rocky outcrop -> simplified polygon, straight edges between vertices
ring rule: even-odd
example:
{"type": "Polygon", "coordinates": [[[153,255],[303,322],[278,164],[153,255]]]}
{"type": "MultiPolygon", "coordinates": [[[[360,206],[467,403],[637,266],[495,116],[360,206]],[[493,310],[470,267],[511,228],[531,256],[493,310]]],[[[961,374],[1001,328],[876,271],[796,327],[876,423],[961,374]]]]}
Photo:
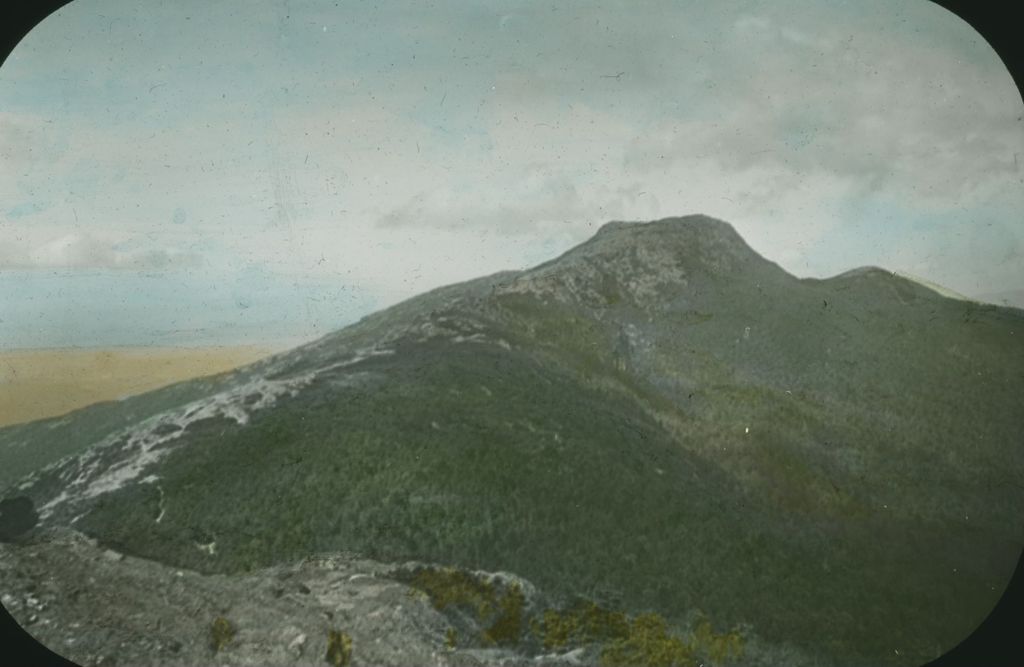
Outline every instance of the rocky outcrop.
{"type": "Polygon", "coordinates": [[[453,624],[414,588],[389,574],[403,569],[345,554],[328,555],[240,575],[206,575],[124,555],[74,531],[60,530],[36,534],[18,544],[0,544],[0,585],[3,606],[38,642],[79,665],[90,667],[113,665],[161,666],[228,665],[327,665],[330,637],[347,637],[351,647],[345,665],[461,665],[572,665],[577,655],[527,657],[509,649],[451,646],[453,624]]]}

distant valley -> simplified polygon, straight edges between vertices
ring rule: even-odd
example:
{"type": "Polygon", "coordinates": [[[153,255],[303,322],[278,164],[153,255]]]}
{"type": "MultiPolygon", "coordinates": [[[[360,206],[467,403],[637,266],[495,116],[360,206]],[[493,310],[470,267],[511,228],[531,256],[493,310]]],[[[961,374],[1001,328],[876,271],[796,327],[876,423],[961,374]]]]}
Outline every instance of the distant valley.
{"type": "Polygon", "coordinates": [[[273,352],[273,348],[248,346],[197,347],[175,347],[31,349],[0,352],[0,427],[59,415],[97,402],[114,400],[199,376],[216,374],[252,362],[273,352]]]}

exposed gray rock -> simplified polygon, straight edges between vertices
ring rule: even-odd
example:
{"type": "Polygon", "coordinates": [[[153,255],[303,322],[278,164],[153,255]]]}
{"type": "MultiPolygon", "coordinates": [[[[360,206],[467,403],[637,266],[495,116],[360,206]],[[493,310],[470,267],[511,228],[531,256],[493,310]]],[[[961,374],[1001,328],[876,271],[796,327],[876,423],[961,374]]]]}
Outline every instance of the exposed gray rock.
{"type": "MultiPolygon", "coordinates": [[[[4,590],[3,604],[16,620],[47,648],[81,665],[189,666],[200,665],[324,665],[329,630],[340,630],[352,637],[352,665],[434,665],[438,666],[527,665],[553,666],[574,664],[575,655],[527,657],[505,649],[446,649],[445,635],[451,623],[420,594],[384,574],[397,568],[350,555],[321,557],[241,575],[207,575],[185,570],[172,570],[157,562],[125,556],[101,547],[76,531],[64,529],[50,531],[20,545],[0,544],[0,589],[4,590]],[[234,632],[219,651],[212,648],[211,635],[216,619],[225,618],[234,632]],[[279,595],[281,580],[289,581],[293,594],[279,595]],[[76,589],[76,596],[61,592],[76,589]]],[[[512,575],[496,574],[506,580],[512,575]]]]}
{"type": "Polygon", "coordinates": [[[288,649],[294,656],[298,657],[302,655],[307,639],[307,635],[304,633],[299,633],[288,645],[288,649]]]}

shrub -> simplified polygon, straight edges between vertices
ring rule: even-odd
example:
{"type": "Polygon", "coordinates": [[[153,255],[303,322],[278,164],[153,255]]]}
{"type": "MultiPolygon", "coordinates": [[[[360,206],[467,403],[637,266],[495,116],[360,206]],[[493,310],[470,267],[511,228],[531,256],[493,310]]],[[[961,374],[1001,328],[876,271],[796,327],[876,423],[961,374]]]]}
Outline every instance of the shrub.
{"type": "Polygon", "coordinates": [[[331,629],[328,633],[327,649],[325,658],[326,662],[334,667],[346,667],[350,664],[352,652],[352,637],[345,632],[331,629]]]}
{"type": "Polygon", "coordinates": [[[611,611],[591,601],[581,601],[565,611],[545,610],[542,616],[542,621],[530,623],[534,633],[539,636],[546,650],[563,649],[571,645],[584,645],[596,642],[625,638],[629,633],[629,625],[626,615],[621,612],[611,611]]]}
{"type": "Polygon", "coordinates": [[[640,614],[631,620],[622,612],[607,609],[592,601],[584,600],[565,610],[546,609],[539,620],[533,619],[530,624],[534,634],[538,636],[546,650],[563,650],[569,648],[596,644],[601,646],[600,661],[606,667],[646,666],[659,667],[689,667],[697,664],[696,655],[706,657],[716,666],[743,655],[743,640],[738,630],[719,635],[713,631],[710,621],[701,615],[693,634],[693,641],[689,643],[669,633],[668,623],[661,615],[654,613],[640,614]]]}
{"type": "MultiPolygon", "coordinates": [[[[477,635],[471,634],[466,645],[478,644],[525,648],[539,644],[547,651],[572,649],[591,646],[600,651],[601,667],[624,667],[638,665],[657,667],[692,667],[698,664],[698,656],[708,664],[719,666],[743,655],[743,638],[737,630],[722,634],[715,633],[710,622],[703,614],[699,614],[690,641],[669,633],[669,622],[658,613],[643,613],[631,618],[624,612],[607,608],[592,600],[580,598],[567,607],[545,609],[541,614],[528,612],[525,596],[519,584],[513,583],[504,587],[499,583],[456,568],[421,567],[411,572],[397,572],[393,574],[411,584],[410,594],[425,595],[438,611],[469,613],[477,627],[485,628],[477,635]],[[524,636],[527,627],[531,636],[524,636]]],[[[451,627],[446,631],[444,645],[449,650],[456,648],[456,629],[451,627]]]]}
{"type": "Polygon", "coordinates": [[[494,584],[454,568],[423,568],[416,571],[409,580],[409,584],[427,595],[435,609],[443,611],[450,607],[462,608],[474,613],[477,619],[482,619],[490,615],[497,606],[498,600],[494,584]]]}
{"type": "Polygon", "coordinates": [[[728,660],[741,658],[744,652],[744,643],[741,634],[736,630],[723,634],[717,634],[713,632],[710,621],[705,618],[701,618],[694,632],[695,647],[710,658],[716,664],[721,664],[728,660]]]}
{"type": "MultiPolygon", "coordinates": [[[[517,646],[523,635],[525,598],[520,585],[513,583],[503,590],[495,583],[455,568],[421,568],[406,578],[413,589],[421,592],[428,597],[435,609],[442,612],[451,608],[469,612],[477,624],[485,627],[479,638],[484,645],[517,646]]],[[[454,629],[449,629],[446,645],[454,645],[454,629]]]]}
{"type": "Polygon", "coordinates": [[[485,643],[506,646],[517,646],[521,638],[523,626],[523,610],[525,602],[525,598],[519,585],[514,583],[505,591],[498,604],[498,616],[493,622],[483,633],[485,643]]]}
{"type": "Polygon", "coordinates": [[[659,614],[647,613],[636,616],[630,627],[628,636],[614,640],[602,649],[600,660],[603,667],[695,667],[694,650],[680,639],[668,634],[666,621],[659,614]]]}
{"type": "Polygon", "coordinates": [[[219,616],[213,620],[210,629],[210,645],[214,652],[218,652],[227,646],[233,639],[237,633],[237,630],[229,620],[222,616],[219,616]]]}

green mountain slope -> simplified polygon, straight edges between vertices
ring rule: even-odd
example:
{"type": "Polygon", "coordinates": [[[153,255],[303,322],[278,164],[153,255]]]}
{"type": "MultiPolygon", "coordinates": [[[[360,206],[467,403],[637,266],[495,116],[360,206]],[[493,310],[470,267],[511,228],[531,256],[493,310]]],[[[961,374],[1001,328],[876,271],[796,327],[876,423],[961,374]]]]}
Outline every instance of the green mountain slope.
{"type": "Polygon", "coordinates": [[[794,645],[826,664],[918,665],[957,644],[984,618],[1001,594],[1022,547],[1024,386],[1024,312],[956,300],[879,269],[858,270],[826,280],[799,280],[754,253],[727,223],[692,215],[644,224],[609,223],[591,240],[544,265],[434,290],[318,341],[237,372],[74,413],[66,418],[0,430],[8,496],[29,496],[46,524],[70,524],[125,552],[211,573],[249,570],[316,551],[348,549],[381,560],[417,559],[521,574],[556,596],[585,595],[613,601],[631,612],[652,610],[679,621],[699,607],[724,628],[741,623],[770,642],[794,645]]]}

